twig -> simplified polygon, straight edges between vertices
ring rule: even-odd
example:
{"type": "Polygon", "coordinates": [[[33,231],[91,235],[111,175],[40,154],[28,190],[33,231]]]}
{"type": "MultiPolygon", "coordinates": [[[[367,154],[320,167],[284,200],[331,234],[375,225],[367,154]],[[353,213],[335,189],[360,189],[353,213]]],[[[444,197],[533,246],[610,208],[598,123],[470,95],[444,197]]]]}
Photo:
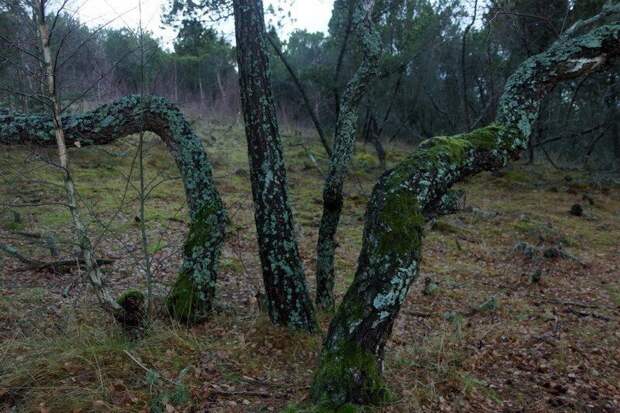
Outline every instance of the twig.
{"type": "MultiPolygon", "coordinates": [[[[22,254],[14,247],[9,245],[0,243],[0,251],[18,260],[28,266],[23,270],[36,270],[51,269],[57,272],[62,272],[65,267],[69,267],[75,264],[84,264],[85,262],[83,258],[77,258],[50,262],[37,260],[29,258],[22,254]]],[[[106,258],[96,260],[98,265],[109,265],[115,262],[113,259],[106,258]]]]}
{"type": "Polygon", "coordinates": [[[605,321],[610,321],[612,320],[608,317],[594,313],[585,312],[573,309],[574,308],[568,308],[564,311],[571,313],[578,316],[579,317],[585,317],[589,316],[598,319],[605,321]]]}
{"type": "MultiPolygon", "coordinates": [[[[153,372],[156,371],[147,367],[131,353],[126,350],[122,351],[133,361],[140,367],[148,373],[153,372]]],[[[163,376],[158,374],[158,376],[164,380],[165,381],[173,385],[177,385],[178,383],[163,376]]]]}
{"type": "MultiPolygon", "coordinates": [[[[75,264],[79,264],[84,265],[86,261],[82,258],[77,258],[75,259],[63,260],[51,262],[37,262],[31,265],[28,269],[33,269],[37,270],[50,269],[57,272],[62,272],[75,264]]],[[[114,259],[97,259],[96,261],[98,266],[106,265],[110,265],[114,263],[114,259]]]]}
{"type": "Polygon", "coordinates": [[[428,318],[433,316],[435,314],[422,312],[412,311],[407,311],[406,314],[409,315],[416,317],[428,318]]]}
{"type": "Polygon", "coordinates": [[[289,394],[285,393],[277,393],[254,391],[227,391],[216,389],[212,387],[211,393],[215,395],[223,396],[227,397],[234,396],[246,396],[250,397],[271,398],[287,398],[289,394]]]}
{"type": "Polygon", "coordinates": [[[610,307],[593,304],[589,304],[577,302],[569,301],[563,301],[555,299],[551,299],[546,301],[549,303],[561,305],[572,306],[583,308],[593,309],[604,308],[608,308],[610,307]]]}

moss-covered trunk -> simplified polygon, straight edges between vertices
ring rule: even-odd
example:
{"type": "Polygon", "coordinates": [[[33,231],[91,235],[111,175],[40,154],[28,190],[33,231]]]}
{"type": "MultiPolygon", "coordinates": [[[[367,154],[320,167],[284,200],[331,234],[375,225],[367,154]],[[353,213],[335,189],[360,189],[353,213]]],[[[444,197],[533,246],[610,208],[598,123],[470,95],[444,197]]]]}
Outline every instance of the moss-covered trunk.
{"type": "MultiPolygon", "coordinates": [[[[182,177],[190,213],[190,231],[184,249],[184,262],[179,276],[168,298],[168,306],[173,315],[182,320],[192,322],[204,318],[211,309],[215,292],[217,263],[223,242],[226,220],[226,211],[213,182],[211,167],[201,141],[177,107],[162,98],[152,97],[127,96],[110,104],[104,105],[91,112],[63,116],[62,120],[67,146],[103,145],[125,136],[148,130],[158,135],[165,144],[176,162],[182,177]]],[[[48,115],[32,115],[8,114],[0,117],[0,145],[27,145],[50,146],[55,144],[53,120],[48,115]]]]}
{"type": "Polygon", "coordinates": [[[302,263],[298,249],[292,212],[289,205],[286,173],[269,76],[269,66],[266,45],[262,0],[234,0],[234,7],[241,99],[245,123],[258,242],[269,315],[273,323],[297,329],[312,331],[317,327],[314,312],[307,287],[302,263]]]}
{"type": "Polygon", "coordinates": [[[341,101],[339,107],[334,146],[330,161],[330,166],[323,190],[323,211],[319,229],[319,235],[317,245],[316,272],[317,283],[316,302],[319,307],[325,309],[333,309],[334,305],[333,289],[334,283],[334,273],[335,237],[341,213],[343,202],[343,186],[353,153],[357,129],[359,104],[376,74],[381,45],[379,33],[375,30],[372,20],[372,13],[374,1],[370,0],[357,1],[353,14],[353,25],[358,33],[364,53],[363,60],[353,77],[347,85],[341,101]]]}
{"type": "Polygon", "coordinates": [[[560,40],[547,51],[524,62],[508,81],[500,103],[500,109],[496,124],[459,136],[432,138],[426,141],[405,161],[383,175],[375,186],[368,206],[362,246],[355,278],[332,322],[321,354],[319,367],[315,376],[311,392],[313,401],[335,407],[348,403],[375,403],[387,398],[387,393],[382,378],[384,349],[396,317],[419,270],[423,232],[423,212],[440,200],[453,184],[468,176],[482,171],[500,168],[525,149],[542,99],[558,82],[578,77],[604,67],[612,59],[620,56],[620,24],[604,26],[578,38],[560,40]]]}

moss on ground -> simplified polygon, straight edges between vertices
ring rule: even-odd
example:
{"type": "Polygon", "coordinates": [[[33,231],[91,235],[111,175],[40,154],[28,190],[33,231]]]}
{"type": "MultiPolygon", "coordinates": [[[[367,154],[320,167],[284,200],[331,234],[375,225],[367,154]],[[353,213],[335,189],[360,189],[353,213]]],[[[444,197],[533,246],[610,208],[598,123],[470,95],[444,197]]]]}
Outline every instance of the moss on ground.
{"type": "MultiPolygon", "coordinates": [[[[439,286],[439,293],[424,297],[422,281],[415,283],[394,327],[394,338],[387,349],[384,379],[396,402],[386,407],[372,407],[365,411],[499,411],[508,400],[519,410],[535,405],[551,411],[550,394],[540,383],[555,380],[567,390],[562,399],[577,411],[587,410],[580,395],[596,394],[601,406],[612,402],[620,378],[612,350],[620,347],[620,337],[608,333],[619,302],[617,240],[620,236],[620,188],[613,186],[605,192],[594,185],[571,186],[564,173],[538,165],[519,165],[502,175],[481,174],[458,186],[467,192],[467,205],[499,213],[491,220],[463,210],[438,222],[456,223],[464,232],[430,231],[424,242],[420,280],[429,275],[439,286]],[[569,239],[571,252],[590,265],[588,269],[568,260],[531,262],[515,257],[511,250],[517,240],[537,242],[540,234],[549,245],[569,239]],[[587,191],[596,204],[585,209],[590,218],[570,218],[566,212],[587,191]],[[578,316],[553,301],[591,304],[598,308],[577,310],[609,318],[610,322],[590,316],[578,316]],[[493,295],[502,303],[495,311],[462,316],[493,295]],[[541,269],[540,284],[528,283],[528,275],[541,269]],[[557,322],[562,328],[561,341],[552,332],[557,322]],[[536,180],[536,185],[520,185],[525,178],[536,180]],[[539,372],[540,360],[551,361],[539,372]],[[458,315],[447,320],[443,313],[458,315]],[[516,381],[513,371],[523,372],[516,381]],[[520,222],[533,224],[521,229],[520,222]]],[[[180,380],[195,397],[176,410],[206,409],[238,412],[279,411],[290,405],[303,411],[321,347],[321,336],[298,335],[272,327],[264,313],[259,312],[255,296],[261,287],[260,264],[257,257],[249,179],[234,174],[248,166],[242,128],[205,127],[216,139],[210,139],[206,149],[217,162],[213,171],[232,218],[214,316],[206,323],[189,330],[166,319],[156,320],[142,340],[131,343],[100,310],[77,276],[23,271],[21,264],[5,257],[0,272],[0,411],[6,404],[17,404],[17,411],[97,411],[138,412],[148,410],[152,401],[176,390],[167,380],[180,380]],[[220,393],[266,392],[270,397],[224,396],[220,393]],[[159,376],[158,380],[129,358],[125,350],[159,376]]],[[[125,206],[119,208],[126,181],[132,162],[132,137],[83,157],[79,149],[70,149],[83,197],[90,207],[86,217],[98,239],[99,250],[118,258],[108,271],[108,280],[117,295],[131,287],[146,290],[142,273],[135,268],[139,253],[139,235],[134,219],[139,204],[131,187],[125,206]],[[102,169],[115,166],[119,175],[93,167],[80,177],[79,172],[99,156],[102,169]]],[[[159,304],[176,279],[187,226],[184,192],[179,181],[159,184],[147,206],[147,232],[154,245],[161,239],[161,248],[152,249],[156,259],[156,299],[159,304]]],[[[365,201],[380,171],[355,167],[345,185],[345,211],[338,234],[336,297],[339,301],[352,279],[361,243],[365,201]]],[[[321,178],[317,170],[300,167],[307,159],[299,151],[299,138],[291,132],[284,139],[292,197],[301,230],[300,247],[311,286],[314,282],[312,269],[317,227],[311,225],[320,212],[321,178]]],[[[52,169],[34,162],[28,170],[18,168],[29,154],[16,148],[0,153],[0,170],[10,172],[13,182],[0,175],[0,198],[7,199],[16,181],[28,199],[62,200],[62,191],[33,182],[42,179],[58,184],[52,169]]],[[[70,240],[69,218],[61,207],[19,208],[27,231],[53,230],[61,240],[70,240]]],[[[155,146],[148,153],[157,158],[146,170],[148,180],[165,177],[174,162],[155,146]]],[[[386,147],[390,164],[406,157],[412,150],[404,146],[386,147]]],[[[49,251],[33,244],[31,254],[48,259],[49,251]]],[[[318,155],[322,150],[317,140],[307,139],[310,151],[318,155]]],[[[572,181],[587,182],[588,176],[571,173],[572,181]]],[[[319,317],[323,332],[328,328],[329,315],[319,317]]],[[[61,244],[64,252],[70,251],[71,243],[61,244]]],[[[325,158],[318,156],[319,165],[325,169],[325,158]]]]}

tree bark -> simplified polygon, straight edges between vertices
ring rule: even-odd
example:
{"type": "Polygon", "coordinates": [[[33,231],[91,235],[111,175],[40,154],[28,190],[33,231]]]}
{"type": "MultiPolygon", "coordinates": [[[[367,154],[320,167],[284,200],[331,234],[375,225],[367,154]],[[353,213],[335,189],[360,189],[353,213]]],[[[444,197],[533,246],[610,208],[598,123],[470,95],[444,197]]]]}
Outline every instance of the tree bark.
{"type": "Polygon", "coordinates": [[[418,275],[423,234],[424,210],[443,196],[452,185],[467,176],[486,170],[494,170],[504,166],[511,159],[517,158],[526,147],[542,99],[558,83],[564,80],[573,79],[604,67],[607,62],[620,56],[620,24],[610,24],[574,39],[563,38],[545,52],[526,60],[508,80],[500,104],[497,123],[464,135],[432,138],[422,143],[410,157],[380,178],[373,191],[367,210],[362,249],[355,278],[331,323],[311,390],[313,402],[335,407],[350,403],[377,403],[386,399],[387,391],[382,376],[385,345],[391,333],[392,327],[412,283],[418,275]]]}
{"type": "Polygon", "coordinates": [[[344,30],[342,42],[339,51],[334,76],[334,82],[332,90],[334,101],[334,110],[336,119],[339,117],[341,100],[339,90],[339,79],[348,45],[348,41],[352,31],[353,25],[353,18],[355,7],[354,2],[358,0],[335,0],[332,15],[340,19],[346,7],[346,20],[344,23],[344,30]]]}
{"type": "Polygon", "coordinates": [[[372,12],[374,1],[370,0],[357,1],[353,16],[353,25],[357,29],[364,53],[363,61],[346,88],[340,103],[333,152],[330,162],[330,168],[323,189],[323,212],[320,225],[317,247],[316,270],[317,285],[316,302],[320,308],[329,310],[334,308],[333,288],[334,284],[334,271],[335,237],[341,213],[343,201],[343,186],[354,150],[358,117],[358,108],[361,100],[367,91],[370,83],[376,75],[381,45],[379,33],[375,30],[372,20],[372,12]]]}
{"type": "MultiPolygon", "coordinates": [[[[167,300],[168,308],[175,317],[187,322],[194,322],[205,318],[211,309],[215,292],[217,264],[224,238],[226,214],[222,201],[213,182],[211,167],[201,141],[177,107],[162,98],[152,97],[127,96],[110,104],[104,105],[91,112],[62,116],[66,146],[105,145],[125,136],[147,131],[157,134],[164,142],[174,159],[182,177],[190,213],[190,231],[184,247],[184,260],[180,274],[167,300]]],[[[54,146],[54,121],[49,115],[10,115],[0,116],[0,145],[23,145],[54,146]]]]}
{"type": "Polygon", "coordinates": [[[260,257],[270,319],[275,324],[313,332],[317,327],[313,307],[309,295],[296,239],[293,216],[288,199],[287,179],[270,81],[262,0],[234,0],[234,9],[241,98],[245,124],[260,257]]]}
{"type": "Polygon", "coordinates": [[[385,150],[381,142],[381,138],[380,131],[373,113],[371,113],[369,120],[369,127],[368,131],[369,135],[369,138],[373,145],[380,163],[380,167],[385,171],[386,165],[386,155],[385,150]]]}
{"type": "Polygon", "coordinates": [[[122,307],[113,298],[112,294],[104,285],[104,277],[98,265],[93,246],[81,216],[81,212],[78,206],[76,189],[71,173],[65,139],[65,133],[61,113],[61,107],[60,100],[56,86],[57,81],[55,68],[56,63],[52,56],[51,43],[50,45],[51,34],[46,20],[47,16],[45,0],[40,0],[32,5],[37,10],[36,19],[39,31],[45,76],[44,83],[47,87],[47,96],[50,102],[54,137],[58,153],[59,165],[62,171],[67,203],[73,226],[75,239],[84,261],[85,273],[87,278],[94,290],[98,300],[103,308],[118,319],[124,318],[122,307]]]}

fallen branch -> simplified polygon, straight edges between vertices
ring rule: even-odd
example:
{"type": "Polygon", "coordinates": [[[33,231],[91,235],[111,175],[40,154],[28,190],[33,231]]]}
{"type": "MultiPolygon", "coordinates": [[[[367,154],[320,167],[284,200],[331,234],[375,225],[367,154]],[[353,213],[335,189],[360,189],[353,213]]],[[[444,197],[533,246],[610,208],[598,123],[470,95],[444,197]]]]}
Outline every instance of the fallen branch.
{"type": "Polygon", "coordinates": [[[215,395],[227,397],[238,396],[254,397],[267,398],[287,398],[289,393],[276,393],[256,391],[228,391],[220,390],[216,388],[212,385],[211,393],[215,395]]]}
{"type": "MultiPolygon", "coordinates": [[[[15,247],[5,244],[0,243],[0,251],[4,252],[7,255],[16,259],[27,266],[27,267],[22,270],[40,270],[49,269],[56,272],[63,272],[69,270],[71,266],[78,265],[84,265],[85,262],[83,258],[77,258],[47,262],[29,258],[18,251],[15,247]]],[[[96,259],[98,265],[109,265],[113,264],[115,260],[107,258],[96,259]]]]}
{"type": "Polygon", "coordinates": [[[589,304],[577,302],[569,301],[564,301],[556,299],[551,299],[546,301],[548,302],[548,303],[560,305],[571,306],[590,309],[606,308],[610,309],[610,307],[601,305],[589,304]]]}
{"type": "Polygon", "coordinates": [[[33,260],[19,253],[15,247],[8,245],[0,243],[0,251],[1,251],[10,256],[17,259],[21,262],[25,264],[32,265],[38,263],[40,263],[40,261],[33,260]]]}
{"type": "MultiPolygon", "coordinates": [[[[39,262],[31,265],[26,269],[41,270],[51,270],[55,272],[61,272],[70,271],[72,266],[77,266],[85,264],[84,258],[76,258],[72,259],[62,260],[50,262],[39,262]]],[[[110,265],[116,261],[112,259],[103,258],[101,259],[96,259],[97,266],[110,265]]]]}
{"type": "Polygon", "coordinates": [[[568,308],[564,311],[578,316],[579,317],[589,317],[587,316],[594,318],[604,321],[610,321],[612,320],[608,317],[594,313],[589,312],[585,312],[573,309],[574,308],[568,308]]]}
{"type": "Polygon", "coordinates": [[[175,385],[179,384],[178,383],[178,382],[167,378],[167,377],[161,375],[154,370],[149,368],[142,363],[139,359],[130,352],[126,350],[122,351],[135,363],[146,372],[149,373],[153,372],[157,374],[157,377],[162,379],[170,384],[175,385]]]}

